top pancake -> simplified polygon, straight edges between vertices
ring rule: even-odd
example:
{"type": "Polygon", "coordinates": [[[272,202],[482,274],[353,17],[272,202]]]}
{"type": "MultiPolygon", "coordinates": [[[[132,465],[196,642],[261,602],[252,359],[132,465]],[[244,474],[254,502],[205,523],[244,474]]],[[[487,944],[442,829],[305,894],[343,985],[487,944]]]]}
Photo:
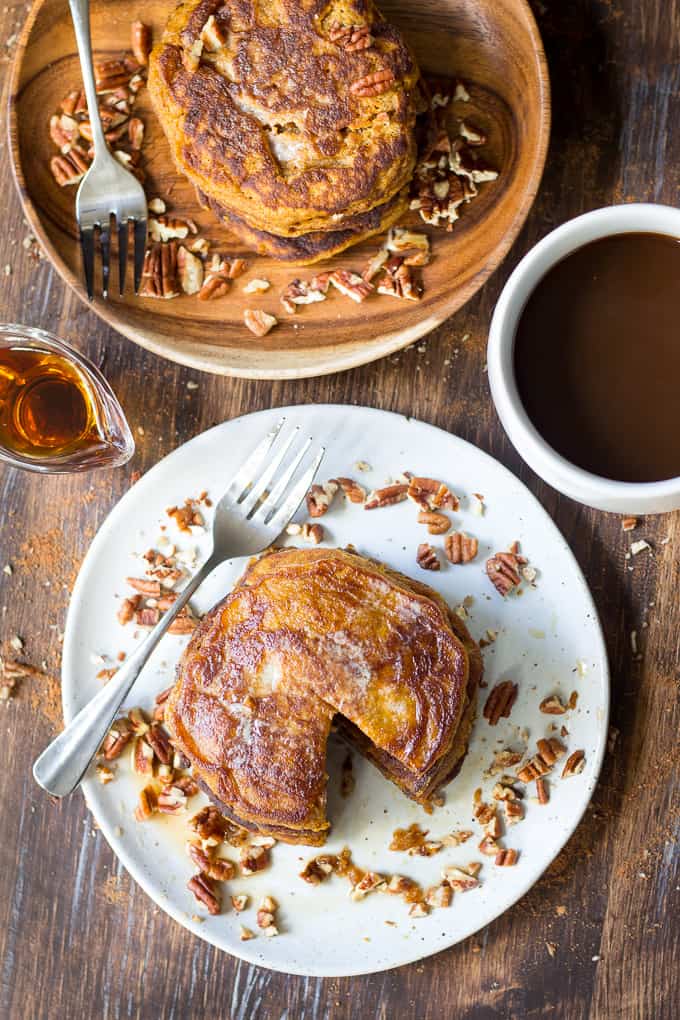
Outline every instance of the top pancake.
{"type": "Polygon", "coordinates": [[[186,0],[171,16],[162,40],[150,56],[149,91],[178,168],[211,199],[258,229],[284,236],[341,228],[343,220],[386,202],[410,180],[415,162],[414,128],[417,102],[418,68],[400,33],[386,22],[369,0],[186,0]],[[331,41],[337,26],[368,26],[374,41],[369,48],[348,52],[341,40],[331,41]],[[356,95],[351,87],[366,76],[385,71],[394,77],[378,95],[356,95]]]}
{"type": "Polygon", "coordinates": [[[468,724],[462,746],[458,732],[465,713],[471,718],[470,661],[474,658],[474,688],[479,680],[478,650],[459,621],[459,637],[452,629],[448,607],[433,591],[359,555],[332,549],[286,549],[263,556],[252,564],[236,588],[202,620],[180,663],[177,682],[166,703],[165,720],[177,745],[191,760],[194,772],[216,803],[235,821],[290,840],[317,844],[325,839],[326,742],[334,716],[339,715],[360,733],[366,744],[381,751],[375,763],[410,795],[422,801],[453,771],[467,748],[468,724]]]}

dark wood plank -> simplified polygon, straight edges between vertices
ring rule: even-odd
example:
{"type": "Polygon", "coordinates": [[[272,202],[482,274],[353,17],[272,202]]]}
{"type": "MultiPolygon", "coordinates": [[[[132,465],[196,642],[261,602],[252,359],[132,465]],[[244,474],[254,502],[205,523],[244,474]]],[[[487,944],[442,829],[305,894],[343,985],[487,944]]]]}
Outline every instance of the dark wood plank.
{"type": "MultiPolygon", "coordinates": [[[[620,733],[587,817],[549,872],[517,906],[469,941],[420,964],[365,978],[341,981],[289,978],[244,965],[198,942],[159,911],[121,870],[78,797],[56,807],[39,793],[30,780],[30,764],[58,724],[58,685],[27,681],[9,705],[0,707],[2,835],[0,842],[0,1018],[223,1016],[233,1020],[398,1017],[483,1019],[553,1016],[592,1020],[671,1018],[678,1000],[677,851],[677,703],[680,654],[679,514],[646,519],[640,531],[654,549],[628,562],[619,518],[586,510],[553,492],[524,467],[504,436],[490,404],[484,370],[486,330],[501,286],[520,255],[554,225],[588,208],[616,201],[642,199],[677,203],[680,168],[680,136],[673,133],[679,105],[680,1],[584,0],[569,4],[547,1],[535,4],[551,62],[556,118],[549,164],[538,202],[508,261],[476,298],[423,344],[372,366],[319,380],[269,384],[200,376],[142,352],[110,331],[68,293],[47,265],[33,262],[21,244],[27,233],[9,179],[5,144],[0,150],[2,229],[0,233],[0,265],[13,268],[2,280],[2,318],[38,324],[72,339],[104,368],[139,434],[136,460],[122,471],[75,478],[37,478],[0,467],[0,567],[12,563],[12,577],[0,572],[1,651],[16,633],[25,640],[25,658],[56,676],[69,586],[97,526],[128,485],[133,470],[145,470],[171,449],[210,425],[240,413],[293,402],[331,401],[373,405],[421,417],[476,442],[518,473],[550,511],[577,554],[602,614],[612,664],[613,724],[620,733]],[[639,634],[641,658],[632,656],[630,633],[639,634]],[[140,396],[139,377],[151,381],[140,396]]],[[[28,5],[12,3],[0,12],[1,40],[12,36],[28,5]]]]}

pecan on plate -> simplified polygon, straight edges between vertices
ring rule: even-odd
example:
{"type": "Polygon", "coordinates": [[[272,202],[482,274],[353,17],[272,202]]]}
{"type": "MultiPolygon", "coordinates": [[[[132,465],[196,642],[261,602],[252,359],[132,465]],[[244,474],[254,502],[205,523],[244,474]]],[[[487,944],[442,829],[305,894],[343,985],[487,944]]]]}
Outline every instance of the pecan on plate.
{"type": "Polygon", "coordinates": [[[450,529],[451,525],[449,520],[445,515],[435,511],[420,511],[417,518],[418,523],[427,525],[428,534],[439,535],[445,534],[450,529]]]}
{"type": "Polygon", "coordinates": [[[496,856],[501,849],[498,844],[495,838],[486,834],[480,842],[478,847],[481,853],[487,856],[496,856]]]}
{"type": "Polygon", "coordinates": [[[362,303],[375,289],[371,283],[366,281],[360,276],[347,270],[342,269],[331,272],[329,276],[330,283],[345,296],[350,298],[358,303],[362,303]]]}
{"type": "Polygon", "coordinates": [[[445,484],[438,480],[424,477],[410,477],[407,493],[408,497],[423,511],[432,510],[446,510],[457,511],[459,507],[459,500],[451,490],[445,484]]]}
{"type": "Polygon", "coordinates": [[[330,480],[323,485],[319,484],[313,484],[306,495],[306,501],[308,513],[311,518],[318,518],[324,515],[328,510],[338,490],[338,484],[335,480],[330,480]]]}
{"type": "Polygon", "coordinates": [[[448,883],[442,882],[441,884],[428,888],[425,893],[425,901],[430,908],[445,908],[451,906],[452,896],[452,888],[448,883]]]}
{"type": "Polygon", "coordinates": [[[89,167],[91,161],[86,153],[79,146],[73,145],[67,154],[53,157],[50,162],[50,169],[55,180],[60,187],[74,185],[80,182],[89,167]]]}
{"type": "Polygon", "coordinates": [[[215,846],[223,842],[228,829],[228,824],[226,820],[214,806],[208,805],[195,814],[189,822],[189,828],[206,844],[215,846]]]}
{"type": "Polygon", "coordinates": [[[282,293],[280,299],[286,311],[290,314],[295,313],[297,306],[320,302],[326,300],[326,293],[323,289],[313,286],[314,281],[311,283],[295,278],[286,287],[282,293]]]}
{"type": "Polygon", "coordinates": [[[122,718],[115,721],[111,727],[101,747],[101,753],[106,761],[111,761],[117,759],[133,737],[133,733],[126,718],[122,718]]]}
{"type": "Polygon", "coordinates": [[[522,782],[528,783],[547,774],[558,759],[564,754],[566,749],[562,743],[555,738],[537,740],[537,752],[517,773],[517,778],[522,782]]]}
{"type": "Polygon", "coordinates": [[[568,758],[563,768],[562,774],[562,778],[566,778],[581,773],[585,766],[585,752],[581,749],[573,752],[568,758]]]}
{"type": "Polygon", "coordinates": [[[139,292],[140,297],[167,299],[178,297],[180,293],[178,278],[178,249],[177,242],[173,240],[168,243],[154,243],[147,251],[145,255],[142,277],[142,281],[139,292]]]}
{"type": "Polygon", "coordinates": [[[277,325],[277,321],[276,317],[267,313],[260,309],[246,309],[244,312],[244,321],[247,328],[257,337],[263,337],[267,334],[277,325]]]}
{"type": "Polygon", "coordinates": [[[339,477],[331,480],[333,482],[341,488],[348,501],[355,504],[363,504],[366,499],[366,490],[357,482],[353,479],[346,477],[339,477]]]}
{"type": "Polygon", "coordinates": [[[408,484],[404,483],[395,483],[373,491],[368,496],[364,504],[364,509],[369,510],[394,504],[402,501],[407,498],[408,484]]]}
{"type": "Polygon", "coordinates": [[[545,698],[540,702],[539,709],[542,713],[552,715],[561,715],[566,713],[567,708],[561,700],[558,695],[552,695],[545,698]]]}
{"type": "Polygon", "coordinates": [[[407,264],[405,258],[398,256],[392,256],[385,264],[383,268],[383,274],[378,281],[376,289],[378,294],[395,297],[401,299],[418,301],[422,296],[423,290],[419,281],[415,278],[411,266],[407,264]]]}
{"type": "Polygon", "coordinates": [[[149,217],[149,234],[152,242],[166,242],[172,240],[185,240],[190,234],[195,235],[198,229],[192,220],[164,215],[160,215],[156,217],[149,217]]]}
{"type": "Polygon", "coordinates": [[[419,566],[423,569],[433,571],[437,571],[441,569],[441,564],[435,551],[429,543],[422,543],[418,546],[416,560],[419,566]]]}
{"type": "Polygon", "coordinates": [[[208,875],[200,874],[192,877],[187,884],[187,888],[193,893],[194,897],[206,907],[211,915],[216,915],[220,913],[220,904],[219,895],[213,882],[208,875]]]}
{"type": "Polygon", "coordinates": [[[157,810],[157,795],[153,786],[149,785],[140,790],[137,806],[134,813],[136,820],[140,822],[148,820],[157,810]]]}
{"type": "Polygon", "coordinates": [[[202,260],[185,246],[180,246],[178,250],[178,267],[179,281],[182,291],[188,295],[193,295],[199,293],[203,285],[205,272],[202,260]]]}
{"type": "Polygon", "coordinates": [[[483,711],[483,715],[490,725],[496,726],[501,717],[509,717],[512,708],[516,700],[518,692],[518,684],[507,680],[499,683],[492,689],[486,701],[483,711]]]}
{"type": "Polygon", "coordinates": [[[516,865],[519,854],[517,850],[513,849],[501,849],[496,855],[494,861],[494,865],[504,867],[516,865]]]}
{"type": "Polygon", "coordinates": [[[486,561],[486,572],[490,580],[498,592],[504,597],[514,590],[519,584],[521,579],[519,569],[528,562],[526,558],[518,554],[516,542],[509,551],[497,553],[486,561]]]}
{"type": "Polygon", "coordinates": [[[154,751],[144,736],[138,736],[135,740],[132,753],[132,768],[135,774],[142,776],[153,776],[154,751]]]}
{"type": "Polygon", "coordinates": [[[168,735],[164,728],[158,723],[154,722],[146,733],[145,738],[152,748],[156,756],[161,763],[166,765],[171,764],[172,760],[173,752],[172,746],[168,735]]]}
{"type": "Polygon", "coordinates": [[[382,70],[368,74],[354,81],[350,87],[350,92],[355,96],[362,98],[376,96],[389,90],[392,86],[395,80],[394,73],[388,69],[382,70]]]}
{"type": "Polygon", "coordinates": [[[477,539],[462,532],[456,532],[447,536],[444,542],[444,549],[447,559],[453,564],[466,564],[472,561],[476,556],[478,552],[478,541],[477,539]]]}
{"type": "Polygon", "coordinates": [[[460,892],[464,892],[478,887],[480,883],[473,868],[466,869],[456,866],[448,866],[442,873],[443,880],[455,891],[460,892]]]}
{"type": "Polygon", "coordinates": [[[137,20],[132,23],[131,30],[131,49],[134,57],[140,65],[146,65],[152,48],[152,39],[151,28],[143,22],[137,20]]]}
{"type": "Polygon", "coordinates": [[[522,805],[518,800],[506,800],[504,803],[504,810],[507,822],[511,825],[516,823],[523,819],[524,813],[522,805]]]}
{"type": "Polygon", "coordinates": [[[239,857],[242,875],[249,876],[265,869],[270,864],[270,852],[268,847],[250,845],[246,845],[241,848],[239,857]]]}

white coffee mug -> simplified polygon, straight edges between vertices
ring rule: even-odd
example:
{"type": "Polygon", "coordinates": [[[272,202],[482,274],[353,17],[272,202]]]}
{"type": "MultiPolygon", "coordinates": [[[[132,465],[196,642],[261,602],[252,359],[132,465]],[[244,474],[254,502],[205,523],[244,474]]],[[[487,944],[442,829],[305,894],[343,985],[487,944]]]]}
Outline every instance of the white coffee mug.
{"type": "Polygon", "coordinates": [[[601,477],[578,467],[560,455],[545,441],[529,419],[519,396],[514,373],[514,349],[517,327],[526,303],[539,282],[553,266],[575,250],[593,241],[619,233],[650,232],[680,239],[680,210],[658,204],[626,204],[597,210],[580,216],[560,226],[540,241],[521,261],[513,272],[501,294],[492,319],[488,343],[488,374],[493,401],[501,421],[511,441],[521,456],[542,479],[562,493],[586,505],[603,510],[634,515],[660,513],[680,508],[680,477],[656,482],[621,482],[601,477]]]}

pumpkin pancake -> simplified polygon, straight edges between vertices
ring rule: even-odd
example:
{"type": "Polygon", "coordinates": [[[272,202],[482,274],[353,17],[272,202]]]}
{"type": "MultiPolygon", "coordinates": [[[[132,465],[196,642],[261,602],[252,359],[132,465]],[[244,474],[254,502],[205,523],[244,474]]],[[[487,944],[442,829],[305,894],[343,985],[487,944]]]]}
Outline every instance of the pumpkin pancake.
{"type": "Polygon", "coordinates": [[[326,816],[326,743],[334,720],[347,740],[411,798],[423,803],[461,767],[475,711],[476,690],[482,673],[480,652],[462,623],[432,589],[352,552],[329,549],[285,549],[269,553],[252,562],[233,591],[203,618],[180,662],[176,683],[166,703],[165,720],[177,747],[189,758],[195,777],[221,810],[240,825],[294,843],[322,845],[330,826],[326,816]]]}
{"type": "Polygon", "coordinates": [[[213,201],[255,229],[290,238],[321,230],[341,230],[344,220],[383,205],[409,183],[416,157],[414,128],[419,96],[417,64],[398,30],[386,22],[371,0],[188,0],[178,5],[149,61],[149,92],[179,170],[213,201]]]}
{"type": "Polygon", "coordinates": [[[344,220],[345,227],[340,230],[316,231],[294,237],[283,237],[251,227],[245,220],[226,210],[216,202],[204,195],[200,195],[201,204],[211,209],[240,241],[258,254],[265,255],[296,265],[309,265],[338,253],[376,234],[387,230],[408,211],[408,190],[404,190],[385,203],[365,213],[357,214],[349,220],[344,220]]]}

